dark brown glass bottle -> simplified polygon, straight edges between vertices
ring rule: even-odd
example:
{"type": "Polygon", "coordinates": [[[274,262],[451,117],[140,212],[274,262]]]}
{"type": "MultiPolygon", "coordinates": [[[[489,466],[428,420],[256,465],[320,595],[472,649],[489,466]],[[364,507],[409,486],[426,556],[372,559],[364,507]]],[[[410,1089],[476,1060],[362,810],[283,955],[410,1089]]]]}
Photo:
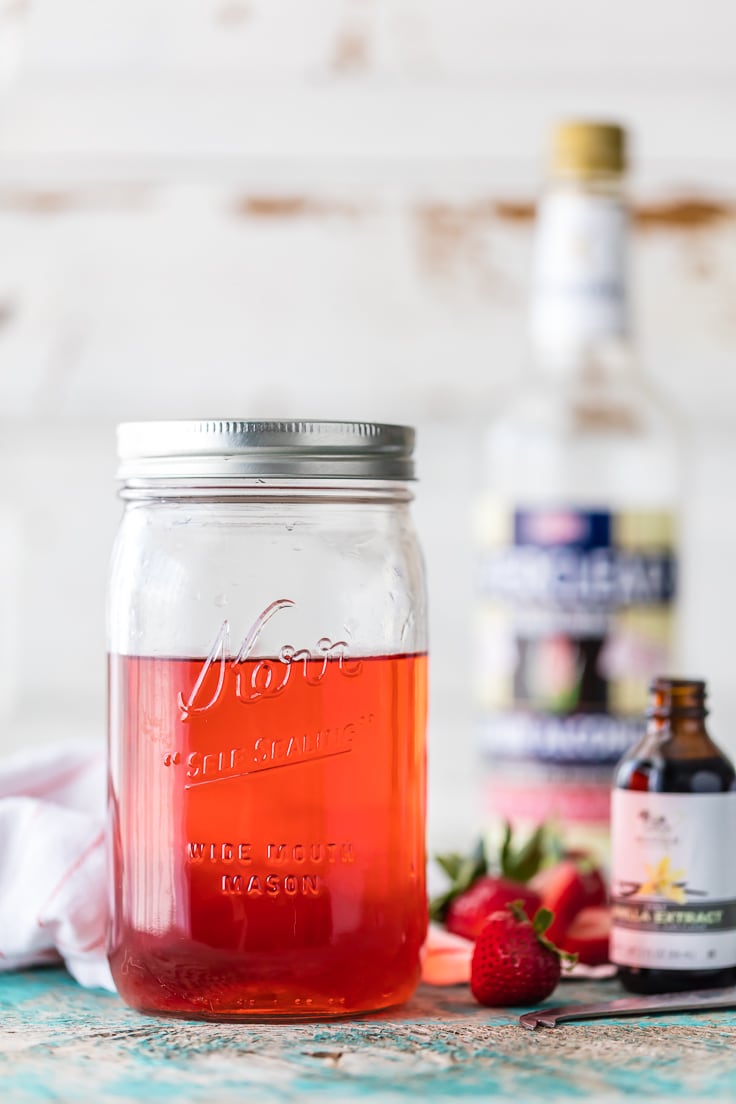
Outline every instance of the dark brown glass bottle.
{"type": "Polygon", "coordinates": [[[612,900],[614,923],[610,956],[619,963],[621,983],[631,992],[648,994],[736,984],[736,885],[731,870],[735,840],[731,833],[736,825],[736,778],[735,768],[706,732],[705,682],[692,680],[659,678],[652,683],[647,732],[620,763],[615,773],[612,809],[612,900]]]}

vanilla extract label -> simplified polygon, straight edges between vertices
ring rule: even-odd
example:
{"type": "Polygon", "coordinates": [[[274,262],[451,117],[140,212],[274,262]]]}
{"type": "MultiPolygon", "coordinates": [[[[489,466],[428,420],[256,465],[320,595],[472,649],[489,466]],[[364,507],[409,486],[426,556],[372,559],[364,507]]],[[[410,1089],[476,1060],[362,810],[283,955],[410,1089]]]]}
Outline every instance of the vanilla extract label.
{"type": "Polygon", "coordinates": [[[660,902],[634,903],[625,899],[617,899],[612,902],[612,920],[619,927],[636,930],[661,932],[698,933],[713,931],[724,931],[736,928],[736,901],[709,902],[708,906],[698,905],[665,904],[660,902]]]}
{"type": "Polygon", "coordinates": [[[736,793],[663,794],[615,789],[612,796],[611,845],[612,928],[610,957],[617,965],[647,968],[717,969],[736,965],[736,873],[725,849],[736,832],[736,793]]]}

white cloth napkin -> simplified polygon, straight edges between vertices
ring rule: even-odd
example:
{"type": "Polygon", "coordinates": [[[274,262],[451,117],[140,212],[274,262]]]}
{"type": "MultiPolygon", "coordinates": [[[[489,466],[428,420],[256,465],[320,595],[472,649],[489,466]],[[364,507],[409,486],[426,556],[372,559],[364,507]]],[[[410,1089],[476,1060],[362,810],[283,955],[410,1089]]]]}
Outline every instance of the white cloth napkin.
{"type": "Polygon", "coordinates": [[[105,932],[108,911],[104,833],[106,790],[105,753],[92,745],[63,745],[29,749],[0,762],[0,972],[63,960],[71,974],[84,986],[115,990],[105,954],[105,932]]]}

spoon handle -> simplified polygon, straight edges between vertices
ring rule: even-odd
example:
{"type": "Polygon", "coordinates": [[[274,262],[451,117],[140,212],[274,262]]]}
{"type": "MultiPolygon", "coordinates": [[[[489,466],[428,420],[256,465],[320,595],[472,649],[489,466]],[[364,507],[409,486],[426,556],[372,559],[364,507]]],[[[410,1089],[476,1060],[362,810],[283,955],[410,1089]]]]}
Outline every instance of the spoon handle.
{"type": "Polygon", "coordinates": [[[684,992],[642,997],[623,998],[605,1002],[577,1005],[564,1005],[523,1014],[520,1018],[520,1025],[532,1030],[539,1026],[554,1027],[561,1023],[581,1020],[663,1012],[707,1010],[736,1007],[736,986],[723,989],[684,992]]]}

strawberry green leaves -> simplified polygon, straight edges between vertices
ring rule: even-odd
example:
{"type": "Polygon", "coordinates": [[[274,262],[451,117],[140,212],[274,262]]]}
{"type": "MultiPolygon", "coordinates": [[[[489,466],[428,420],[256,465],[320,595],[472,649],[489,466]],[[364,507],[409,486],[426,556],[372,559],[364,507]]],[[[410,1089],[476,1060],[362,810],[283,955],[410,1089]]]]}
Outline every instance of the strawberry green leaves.
{"type": "MultiPolygon", "coordinates": [[[[436,921],[443,921],[452,902],[468,890],[491,870],[484,842],[481,838],[467,857],[457,853],[438,855],[434,859],[450,880],[450,887],[430,901],[430,918],[436,921]]],[[[546,829],[542,825],[518,848],[514,847],[512,826],[506,822],[497,862],[494,866],[501,878],[521,884],[528,882],[540,869],[546,858],[546,829]]]]}

